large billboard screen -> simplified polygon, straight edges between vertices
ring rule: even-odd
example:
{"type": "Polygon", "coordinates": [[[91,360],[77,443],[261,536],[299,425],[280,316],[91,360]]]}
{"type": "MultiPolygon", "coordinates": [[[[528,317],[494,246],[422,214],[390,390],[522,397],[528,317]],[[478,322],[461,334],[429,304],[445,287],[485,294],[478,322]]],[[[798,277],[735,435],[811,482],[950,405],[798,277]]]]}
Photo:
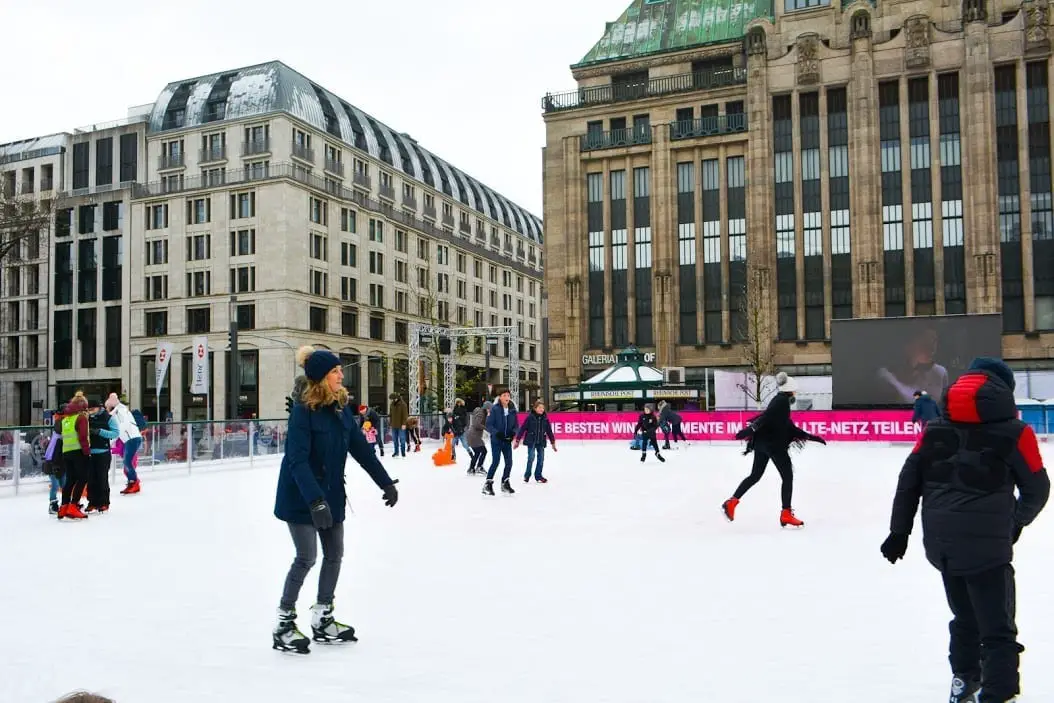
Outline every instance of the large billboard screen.
{"type": "Polygon", "coordinates": [[[832,362],[832,403],[834,408],[877,408],[900,407],[911,404],[915,390],[923,390],[939,401],[945,388],[956,380],[968,367],[973,358],[980,356],[1001,357],[1002,318],[999,314],[914,317],[872,318],[831,321],[832,362]]]}

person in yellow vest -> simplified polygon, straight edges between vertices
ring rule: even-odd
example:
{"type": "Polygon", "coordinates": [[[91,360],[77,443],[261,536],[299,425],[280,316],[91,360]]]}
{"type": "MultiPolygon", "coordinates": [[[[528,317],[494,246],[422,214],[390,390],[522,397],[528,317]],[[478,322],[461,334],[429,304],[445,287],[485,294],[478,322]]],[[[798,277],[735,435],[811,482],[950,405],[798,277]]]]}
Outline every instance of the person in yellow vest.
{"type": "Polygon", "coordinates": [[[66,518],[80,520],[87,517],[79,506],[79,502],[86,488],[90,472],[90,457],[89,424],[87,412],[88,403],[82,391],[78,391],[66,406],[61,424],[63,459],[66,470],[66,479],[62,493],[62,504],[58,513],[58,520],[66,518]]]}

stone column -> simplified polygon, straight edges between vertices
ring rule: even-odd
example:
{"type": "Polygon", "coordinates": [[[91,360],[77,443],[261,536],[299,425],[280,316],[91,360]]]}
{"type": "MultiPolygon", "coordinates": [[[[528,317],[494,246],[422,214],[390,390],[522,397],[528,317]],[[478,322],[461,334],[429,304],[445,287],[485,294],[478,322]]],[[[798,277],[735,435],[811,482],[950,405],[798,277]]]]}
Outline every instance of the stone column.
{"type": "Polygon", "coordinates": [[[884,310],[884,290],[882,274],[881,169],[878,121],[877,89],[872,52],[872,40],[869,22],[858,26],[855,14],[853,24],[851,79],[847,90],[849,139],[851,255],[854,276],[853,291],[854,317],[880,317],[884,310]]]}
{"type": "Polygon", "coordinates": [[[708,344],[712,342],[704,337],[705,329],[704,323],[705,315],[705,307],[702,303],[705,299],[704,286],[705,282],[703,256],[702,205],[701,196],[702,190],[701,179],[701,150],[697,146],[692,153],[694,179],[693,184],[694,220],[696,263],[696,305],[697,311],[696,320],[697,340],[708,344]]]}
{"type": "Polygon", "coordinates": [[[719,202],[719,244],[721,268],[721,274],[723,283],[722,304],[722,341],[727,342],[732,340],[730,298],[730,248],[728,226],[728,215],[727,198],[728,188],[725,145],[721,144],[718,148],[718,182],[720,190],[719,202]]]}
{"type": "MultiPolygon", "coordinates": [[[[796,317],[796,339],[800,340],[805,338],[805,286],[803,221],[804,213],[802,182],[804,171],[801,153],[801,125],[800,102],[801,92],[796,91],[791,95],[792,137],[792,155],[794,167],[793,180],[794,204],[794,254],[796,317]]],[[[777,292],[779,283],[777,274],[777,292]]]]}
{"type": "Polygon", "coordinates": [[[830,339],[830,322],[833,311],[833,300],[831,263],[832,249],[830,223],[830,214],[831,210],[829,186],[830,182],[829,169],[829,138],[827,126],[827,112],[826,91],[822,86],[819,91],[820,176],[822,180],[820,184],[822,240],[824,312],[825,327],[824,334],[825,338],[830,339]]]}
{"type": "Polygon", "coordinates": [[[676,241],[675,190],[675,180],[671,163],[669,131],[661,128],[653,131],[653,146],[650,172],[653,296],[654,305],[653,332],[656,349],[656,361],[659,366],[672,366],[674,361],[673,334],[674,308],[676,300],[672,283],[674,278],[672,274],[676,247],[670,243],[676,241]]]}
{"type": "Polygon", "coordinates": [[[584,186],[577,138],[568,138],[563,141],[564,187],[561,196],[564,214],[562,231],[547,230],[546,245],[546,263],[563,260],[566,276],[549,290],[550,321],[556,323],[550,333],[553,358],[559,357],[562,350],[565,361],[565,380],[569,383],[581,377],[581,357],[588,319],[584,286],[588,275],[588,262],[583,240],[587,237],[584,225],[584,186]],[[563,329],[564,340],[552,339],[553,333],[563,329]],[[562,246],[566,253],[558,255],[557,248],[562,246]]]}
{"type": "Polygon", "coordinates": [[[602,202],[604,225],[604,236],[605,240],[604,253],[605,268],[604,273],[604,317],[605,323],[604,348],[613,347],[613,248],[611,218],[611,207],[610,170],[609,161],[605,158],[603,163],[602,174],[602,202]]]}
{"type": "Polygon", "coordinates": [[[915,311],[914,248],[915,238],[913,228],[913,199],[911,189],[912,157],[911,148],[908,77],[899,80],[899,97],[898,102],[900,118],[901,169],[902,203],[903,213],[902,217],[904,276],[905,316],[913,316],[915,311]]]}
{"type": "Polygon", "coordinates": [[[994,83],[983,0],[965,0],[963,4],[964,30],[964,93],[962,97],[963,135],[964,220],[965,276],[967,283],[967,311],[973,313],[995,313],[1001,309],[1001,281],[999,259],[999,235],[996,208],[998,187],[995,142],[994,83]]]}
{"type": "MultiPolygon", "coordinates": [[[[748,80],[747,105],[749,137],[746,159],[747,237],[748,285],[756,284],[749,271],[753,269],[769,271],[765,278],[770,284],[775,280],[775,248],[773,240],[774,220],[774,179],[772,155],[772,108],[767,76],[767,42],[764,30],[755,26],[747,35],[747,62],[748,80]]],[[[772,295],[761,326],[765,329],[773,329],[776,317],[777,301],[772,295]]],[[[767,335],[766,342],[771,344],[775,335],[767,335]]]]}
{"type": "Polygon", "coordinates": [[[1027,94],[1027,74],[1024,62],[1018,62],[1016,71],[1018,131],[1019,188],[1020,194],[1020,228],[1023,284],[1024,330],[1035,331],[1035,318],[1034,279],[1032,275],[1033,248],[1031,212],[1031,194],[1029,148],[1029,132],[1027,94]]]}

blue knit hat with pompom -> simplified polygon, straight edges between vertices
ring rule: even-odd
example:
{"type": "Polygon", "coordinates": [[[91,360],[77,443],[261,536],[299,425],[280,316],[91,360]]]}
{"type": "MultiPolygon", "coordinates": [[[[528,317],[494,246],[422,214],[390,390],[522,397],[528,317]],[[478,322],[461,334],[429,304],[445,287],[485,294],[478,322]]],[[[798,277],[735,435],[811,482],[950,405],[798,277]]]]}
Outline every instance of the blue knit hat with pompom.
{"type": "Polygon", "coordinates": [[[970,364],[969,370],[977,370],[990,372],[1007,384],[1011,391],[1015,390],[1016,382],[1013,372],[1006,363],[999,359],[988,357],[977,357],[970,364]]]}

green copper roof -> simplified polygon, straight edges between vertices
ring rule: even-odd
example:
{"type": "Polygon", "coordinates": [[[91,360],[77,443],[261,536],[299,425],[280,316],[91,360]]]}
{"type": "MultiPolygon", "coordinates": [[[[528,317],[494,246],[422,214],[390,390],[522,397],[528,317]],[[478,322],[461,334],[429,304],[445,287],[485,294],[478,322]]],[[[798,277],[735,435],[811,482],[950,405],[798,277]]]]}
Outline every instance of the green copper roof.
{"type": "Polygon", "coordinates": [[[702,45],[740,40],[744,35],[745,24],[758,17],[773,17],[773,0],[634,0],[617,21],[609,24],[603,36],[576,66],[626,59],[657,53],[681,50],[702,45]]]}

